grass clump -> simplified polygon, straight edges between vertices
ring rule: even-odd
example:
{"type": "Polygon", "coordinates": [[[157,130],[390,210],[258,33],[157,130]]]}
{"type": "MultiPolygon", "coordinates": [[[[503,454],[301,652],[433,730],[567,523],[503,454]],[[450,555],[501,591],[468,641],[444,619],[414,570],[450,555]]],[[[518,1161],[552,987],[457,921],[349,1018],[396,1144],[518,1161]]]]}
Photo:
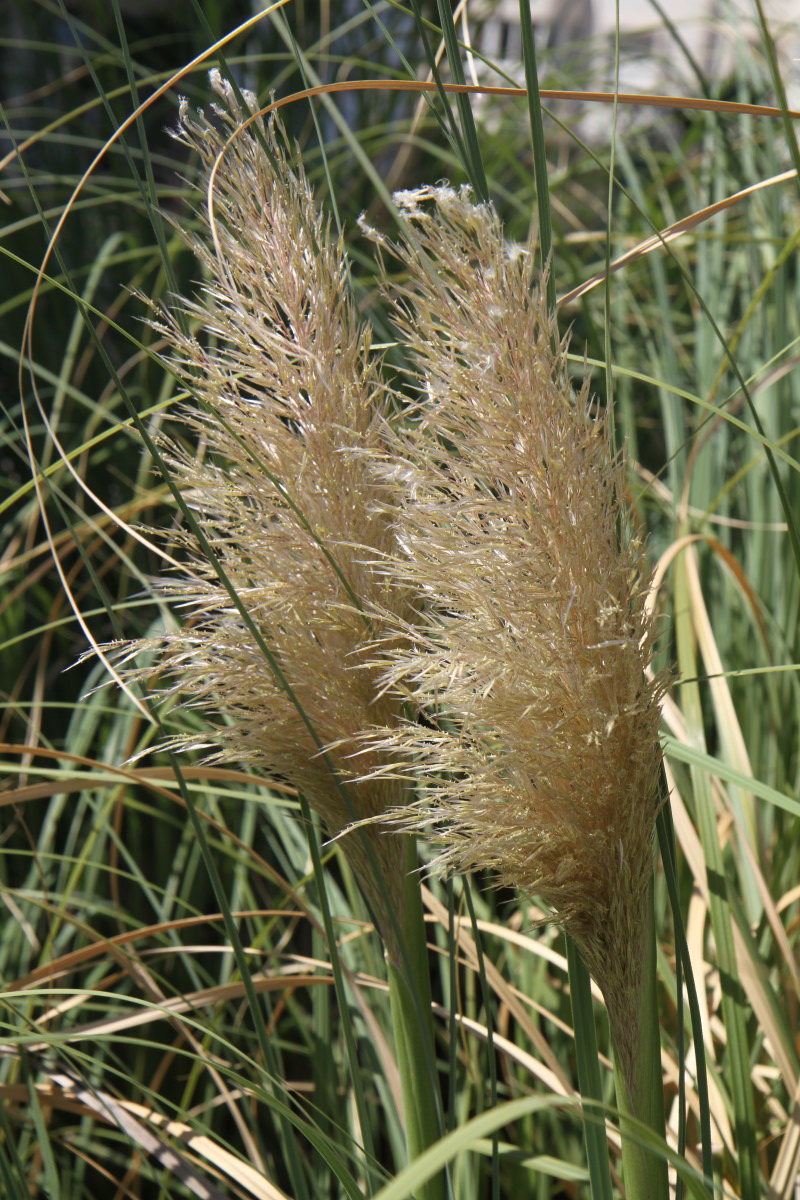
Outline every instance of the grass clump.
{"type": "Polygon", "coordinates": [[[466,9],[443,32],[422,17],[365,5],[338,28],[293,5],[261,14],[206,5],[161,32],[113,6],[36,12],[7,67],[5,264],[3,711],[2,968],[5,1035],[0,1064],[0,1169],[6,1195],[352,1197],[499,1200],[514,1196],[791,1195],[796,1175],[797,1017],[797,548],[796,199],[789,117],[738,102],[782,96],[767,20],[759,20],[760,52],[742,43],[730,104],[709,112],[708,84],[648,125],[646,96],[618,139],[613,105],[559,98],[557,114],[517,93],[478,103],[450,80],[548,83],[548,60],[527,36],[518,80],[476,66],[481,26],[466,9]],[[251,113],[321,83],[311,103],[283,103],[286,134],[251,113]],[[213,62],[221,110],[202,117],[213,62]],[[367,75],[361,91],[323,92],[367,75]],[[123,690],[97,687],[121,672],[123,690]]]}

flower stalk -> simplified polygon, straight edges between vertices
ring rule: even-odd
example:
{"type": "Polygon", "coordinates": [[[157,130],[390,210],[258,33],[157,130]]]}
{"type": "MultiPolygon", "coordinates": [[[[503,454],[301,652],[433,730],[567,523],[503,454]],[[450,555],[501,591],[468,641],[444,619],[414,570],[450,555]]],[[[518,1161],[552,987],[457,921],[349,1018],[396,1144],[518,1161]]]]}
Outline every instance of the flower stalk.
{"type": "MultiPolygon", "coordinates": [[[[633,1074],[621,1056],[616,1054],[614,1063],[617,1103],[621,1113],[621,1135],[623,1174],[627,1197],[645,1200],[667,1200],[668,1193],[666,1164],[641,1146],[626,1124],[626,1116],[634,1117],[663,1138],[665,1133],[665,1119],[661,1064],[660,1033],[656,988],[656,944],[653,902],[653,881],[651,877],[647,892],[644,919],[644,956],[641,973],[641,990],[636,1028],[636,1042],[632,1048],[633,1074]]],[[[615,1048],[621,1034],[612,1030],[612,1038],[615,1048]]]]}

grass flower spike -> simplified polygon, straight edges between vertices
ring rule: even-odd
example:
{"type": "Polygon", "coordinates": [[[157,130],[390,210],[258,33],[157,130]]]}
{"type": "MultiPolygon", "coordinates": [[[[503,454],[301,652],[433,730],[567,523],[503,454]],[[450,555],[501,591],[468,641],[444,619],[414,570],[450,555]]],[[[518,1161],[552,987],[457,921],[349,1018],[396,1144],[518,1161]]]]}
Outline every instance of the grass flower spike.
{"type": "MultiPolygon", "coordinates": [[[[365,549],[384,556],[394,545],[387,518],[376,510],[378,493],[356,451],[381,446],[383,390],[367,329],[358,322],[350,297],[343,248],[315,207],[305,175],[291,166],[275,130],[262,124],[233,133],[244,119],[230,86],[212,72],[212,82],[226,103],[215,124],[182,113],[180,138],[200,155],[208,175],[220,154],[213,208],[216,244],[205,238],[192,245],[209,278],[198,302],[180,301],[190,334],[173,314],[162,321],[172,368],[203,406],[183,409],[182,418],[192,435],[188,450],[170,442],[165,450],[174,478],[194,511],[202,539],[188,528],[175,536],[192,568],[187,577],[163,585],[189,616],[188,626],[158,640],[152,676],[166,674],[171,692],[208,715],[225,714],[195,743],[214,743],[214,758],[259,765],[297,785],[334,835],[356,818],[375,816],[399,800],[397,785],[379,780],[360,784],[346,778],[345,750],[320,752],[332,743],[344,744],[377,718],[394,721],[397,707],[389,698],[378,699],[375,671],[356,670],[373,635],[361,606],[385,603],[390,595],[383,577],[364,563],[365,549]],[[233,588],[248,618],[231,601],[233,588]],[[218,561],[209,562],[202,538],[218,561]]],[[[396,958],[393,913],[403,913],[404,840],[373,831],[345,839],[346,851],[396,958]]]]}
{"type": "Polygon", "coordinates": [[[386,481],[400,498],[393,515],[401,552],[394,565],[398,581],[418,595],[422,616],[413,626],[389,620],[392,636],[403,639],[383,680],[431,718],[377,738],[377,750],[398,756],[400,773],[411,774],[420,798],[399,819],[441,846],[440,865],[449,871],[491,868],[503,883],[543,897],[579,947],[607,1002],[619,1069],[631,1095],[637,1090],[648,887],[652,878],[654,827],[658,806],[660,698],[664,681],[647,682],[654,633],[645,606],[648,573],[643,545],[625,502],[625,463],[610,447],[607,424],[584,389],[573,394],[565,351],[535,283],[532,255],[507,243],[492,207],[471,204],[467,194],[436,187],[397,196],[417,242],[394,248],[407,275],[402,288],[389,288],[399,332],[418,366],[422,396],[413,419],[399,436],[386,481]]]}

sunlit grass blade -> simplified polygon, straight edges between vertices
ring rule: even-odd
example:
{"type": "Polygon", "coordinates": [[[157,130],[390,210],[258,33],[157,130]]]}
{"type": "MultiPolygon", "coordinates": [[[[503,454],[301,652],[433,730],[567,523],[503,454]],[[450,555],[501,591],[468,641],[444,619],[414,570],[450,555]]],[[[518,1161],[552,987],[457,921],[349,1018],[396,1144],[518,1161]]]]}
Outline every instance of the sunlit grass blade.
{"type": "MultiPolygon", "coordinates": [[[[725,869],[708,775],[703,769],[692,768],[695,809],[709,875],[710,911],[722,987],[722,1002],[727,1038],[726,1073],[733,1104],[738,1160],[738,1178],[743,1200],[754,1200],[760,1193],[755,1110],[750,1072],[750,1056],[745,998],[740,984],[733,941],[732,915],[727,897],[725,869]]],[[[683,555],[677,562],[675,587],[676,631],[679,665],[682,677],[680,700],[692,742],[700,748],[705,748],[698,684],[689,682],[696,677],[690,595],[683,555]]]]}
{"type": "MultiPolygon", "coordinates": [[[[713,1169],[710,1110],[706,1066],[706,1058],[703,1043],[703,1025],[697,998],[697,991],[680,908],[675,852],[675,841],[671,813],[667,803],[660,810],[657,827],[659,845],[673,918],[675,938],[682,970],[678,975],[678,979],[684,978],[691,1020],[692,1038],[695,1051],[695,1065],[700,1114],[702,1159],[704,1174],[708,1183],[709,1194],[713,1196],[713,1169]]],[[[682,1008],[682,998],[679,994],[676,1001],[682,1008]]]]}

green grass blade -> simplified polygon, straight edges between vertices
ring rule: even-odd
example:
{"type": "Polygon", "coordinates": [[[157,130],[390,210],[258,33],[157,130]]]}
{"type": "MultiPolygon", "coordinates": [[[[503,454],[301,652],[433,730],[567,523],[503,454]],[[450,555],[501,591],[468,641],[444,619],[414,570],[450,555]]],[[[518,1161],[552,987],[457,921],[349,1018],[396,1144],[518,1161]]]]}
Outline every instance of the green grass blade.
{"type": "MultiPolygon", "coordinates": [[[[543,265],[551,261],[553,235],[545,136],[544,132],[535,45],[533,35],[533,18],[529,0],[520,0],[519,5],[523,63],[527,93],[528,111],[533,155],[539,225],[539,241],[543,265]]],[[[551,262],[547,280],[547,298],[550,309],[554,311],[556,302],[556,283],[554,266],[551,262]]]]}
{"type": "MultiPolygon", "coordinates": [[[[750,1069],[750,1049],[747,1028],[748,1013],[745,996],[738,978],[726,871],[718,831],[708,772],[695,765],[691,770],[696,812],[708,872],[710,911],[722,988],[722,1006],[727,1037],[726,1073],[733,1103],[741,1200],[756,1200],[761,1195],[760,1174],[756,1141],[756,1117],[750,1069]]],[[[691,611],[686,569],[683,556],[677,564],[675,587],[676,629],[679,666],[683,680],[692,680],[697,676],[690,616],[691,611]]],[[[697,683],[685,682],[681,686],[681,700],[692,742],[701,749],[704,745],[703,720],[697,683]]]]}
{"type": "MultiPolygon", "coordinates": [[[[482,159],[481,150],[471,106],[471,98],[466,94],[458,93],[455,98],[461,126],[466,169],[473,188],[479,201],[486,202],[490,199],[488,184],[482,159]]],[[[442,32],[453,81],[457,84],[464,84],[465,80],[461,55],[461,50],[456,33],[452,8],[445,0],[436,0],[442,32]]]]}
{"type": "Polygon", "coordinates": [[[607,1139],[604,1122],[598,1122],[596,1117],[602,1103],[602,1084],[599,1065],[594,1012],[589,974],[573,941],[569,936],[565,937],[573,1020],[575,1050],[581,1099],[594,1103],[591,1112],[584,1116],[584,1136],[592,1200],[612,1200],[612,1190],[607,1139]]]}
{"type": "MultiPolygon", "coordinates": [[[[670,810],[667,802],[661,808],[657,822],[658,840],[671,907],[679,961],[682,965],[691,1018],[696,1067],[696,1078],[700,1115],[702,1164],[708,1185],[709,1195],[713,1196],[713,1154],[711,1136],[711,1121],[705,1051],[701,1016],[692,966],[681,912],[676,869],[675,841],[670,810]]],[[[683,1061],[680,1070],[683,1074],[683,1061]]],[[[680,994],[677,1002],[681,1004],[680,994]]]]}

